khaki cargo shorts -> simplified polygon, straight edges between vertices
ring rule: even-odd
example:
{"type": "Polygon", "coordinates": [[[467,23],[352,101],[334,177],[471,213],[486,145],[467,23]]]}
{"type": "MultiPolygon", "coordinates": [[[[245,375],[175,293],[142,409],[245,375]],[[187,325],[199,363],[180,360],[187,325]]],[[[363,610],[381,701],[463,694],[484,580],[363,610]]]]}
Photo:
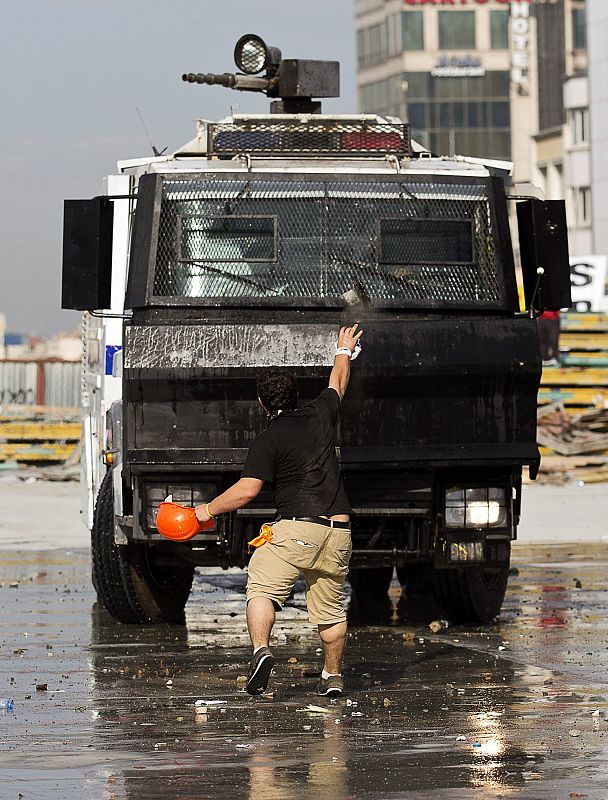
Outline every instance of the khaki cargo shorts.
{"type": "Polygon", "coordinates": [[[344,605],[344,585],[352,549],[350,530],[328,527],[316,523],[291,520],[281,520],[271,524],[273,539],[255,550],[250,560],[248,569],[247,600],[257,597],[265,597],[271,599],[279,610],[284,605],[300,575],[304,577],[306,585],[306,598],[310,622],[317,624],[333,624],[347,620],[344,605]]]}

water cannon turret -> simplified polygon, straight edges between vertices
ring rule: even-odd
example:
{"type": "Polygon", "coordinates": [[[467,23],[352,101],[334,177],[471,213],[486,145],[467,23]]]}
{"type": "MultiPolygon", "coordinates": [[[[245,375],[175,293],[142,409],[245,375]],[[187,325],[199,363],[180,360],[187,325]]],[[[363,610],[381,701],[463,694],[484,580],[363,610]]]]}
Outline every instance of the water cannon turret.
{"type": "Polygon", "coordinates": [[[268,97],[279,98],[271,103],[271,113],[321,113],[321,102],[315,98],[339,97],[339,62],[333,61],[295,59],[283,59],[279,48],[269,46],[256,34],[246,34],[239,39],[235,46],[234,57],[239,73],[188,73],[181,75],[184,82],[212,85],[219,85],[240,91],[255,91],[265,93],[268,97]]]}

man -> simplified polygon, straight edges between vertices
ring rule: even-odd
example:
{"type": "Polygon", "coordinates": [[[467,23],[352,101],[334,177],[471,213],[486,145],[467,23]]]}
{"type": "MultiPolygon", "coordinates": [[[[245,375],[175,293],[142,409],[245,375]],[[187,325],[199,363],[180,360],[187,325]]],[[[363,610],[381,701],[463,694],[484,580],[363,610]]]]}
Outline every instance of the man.
{"type": "Polygon", "coordinates": [[[225,492],[206,504],[195,507],[197,518],[202,524],[213,517],[245,506],[259,494],[266,480],[272,485],[278,519],[263,528],[254,545],[256,549],[250,561],[247,589],[247,624],[253,647],[247,690],[251,695],[265,692],[274,664],[269,644],[276,611],[281,610],[300,574],[304,574],[309,620],[317,624],[324,651],[324,665],[317,689],[318,695],[342,695],[341,665],[347,629],[343,590],[352,548],[349,517],[351,509],[342,485],[335,449],[335,435],[340,403],[346,391],[350,375],[350,362],[362,335],[357,324],[340,329],[334,363],[327,388],[312,402],[299,408],[295,377],[285,370],[266,370],[258,380],[258,399],[269,420],[268,428],[259,435],[249,450],[241,478],[225,492]]]}
{"type": "Polygon", "coordinates": [[[543,312],[537,320],[542,361],[544,366],[551,366],[559,364],[559,346],[560,324],[560,311],[547,311],[543,312]]]}

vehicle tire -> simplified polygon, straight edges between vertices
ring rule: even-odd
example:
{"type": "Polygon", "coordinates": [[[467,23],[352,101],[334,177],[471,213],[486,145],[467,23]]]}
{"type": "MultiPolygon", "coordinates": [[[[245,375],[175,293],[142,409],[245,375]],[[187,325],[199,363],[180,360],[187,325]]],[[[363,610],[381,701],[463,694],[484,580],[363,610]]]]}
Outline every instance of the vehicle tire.
{"type": "Polygon", "coordinates": [[[433,584],[435,597],[445,614],[446,618],[452,622],[484,624],[491,622],[500,612],[506,591],[509,572],[509,562],[495,567],[477,566],[464,569],[434,569],[433,584]]]}
{"type": "Polygon", "coordinates": [[[391,603],[388,595],[388,591],[393,572],[392,566],[383,568],[350,570],[348,579],[351,586],[351,607],[354,613],[360,616],[376,615],[380,613],[387,612],[391,609],[391,603]]]}
{"type": "Polygon", "coordinates": [[[99,601],[117,621],[130,624],[161,623],[184,623],[184,608],[190,593],[195,567],[176,558],[173,564],[159,566],[156,562],[156,549],[145,543],[131,542],[127,545],[117,545],[114,540],[114,524],[112,476],[108,471],[102,482],[97,499],[91,536],[93,582],[99,601]]]}

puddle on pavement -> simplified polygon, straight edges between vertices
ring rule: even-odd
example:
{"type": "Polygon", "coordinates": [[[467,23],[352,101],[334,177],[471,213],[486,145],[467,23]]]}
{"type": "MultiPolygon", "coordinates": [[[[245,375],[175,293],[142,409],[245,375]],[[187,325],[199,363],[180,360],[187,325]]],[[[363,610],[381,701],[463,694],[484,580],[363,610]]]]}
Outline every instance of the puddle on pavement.
{"type": "Polygon", "coordinates": [[[391,617],[351,627],[345,668],[348,696],[334,702],[313,695],[320,663],[317,635],[307,622],[303,593],[298,591],[277,622],[274,649],[278,664],[271,682],[274,698],[249,698],[238,679],[246,674],[249,652],[244,613],[244,574],[211,570],[198,572],[184,627],[129,627],[116,624],[94,604],[87,553],[0,554],[0,599],[3,623],[0,635],[0,695],[15,697],[15,712],[0,717],[0,797],[53,798],[249,798],[253,800],[287,800],[298,798],[460,798],[480,789],[485,797],[567,798],[571,792],[605,800],[608,759],[608,667],[606,547],[588,545],[583,548],[519,547],[514,562],[519,573],[511,575],[507,599],[498,623],[481,628],[452,627],[435,636],[401,604],[391,617]],[[195,715],[194,702],[200,698],[228,701],[195,715]],[[302,711],[309,703],[328,709],[327,715],[302,711]]]}

